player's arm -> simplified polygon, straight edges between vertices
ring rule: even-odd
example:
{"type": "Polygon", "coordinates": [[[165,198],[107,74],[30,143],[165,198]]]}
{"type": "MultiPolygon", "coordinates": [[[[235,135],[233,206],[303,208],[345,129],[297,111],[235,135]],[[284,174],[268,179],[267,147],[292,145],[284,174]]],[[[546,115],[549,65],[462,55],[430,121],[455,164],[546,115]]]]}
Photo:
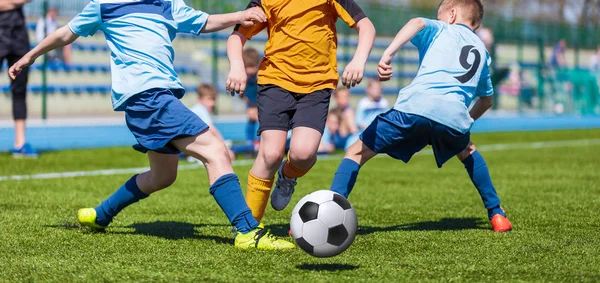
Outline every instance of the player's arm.
{"type": "Polygon", "coordinates": [[[487,96],[478,98],[469,113],[473,120],[476,120],[480,118],[487,110],[491,108],[493,104],[493,100],[492,96],[487,96]]]}
{"type": "Polygon", "coordinates": [[[420,18],[413,18],[399,31],[391,43],[388,47],[384,52],[382,57],[379,63],[378,69],[379,79],[382,81],[386,81],[390,79],[393,74],[392,69],[392,60],[395,55],[399,49],[407,43],[416,35],[420,32],[426,27],[426,23],[424,19],[420,18]]]}
{"type": "Polygon", "coordinates": [[[25,55],[9,69],[9,76],[14,80],[19,73],[25,68],[33,64],[38,57],[51,51],[57,48],[65,46],[71,43],[76,40],[79,36],[72,32],[68,26],[63,26],[48,36],[34,48],[25,55]]]}
{"type": "Polygon", "coordinates": [[[374,26],[368,18],[363,18],[353,27],[358,33],[358,45],[353,58],[345,68],[342,77],[342,83],[345,87],[350,88],[358,84],[362,81],[366,64],[374,43],[376,31],[374,26]]]}
{"type": "Polygon", "coordinates": [[[1,1],[0,2],[0,11],[7,11],[15,9],[31,1],[32,0],[3,0],[1,1]]]}
{"type": "MultiPolygon", "coordinates": [[[[247,75],[245,71],[245,67],[243,61],[243,48],[247,40],[251,39],[255,35],[265,28],[267,27],[266,19],[267,19],[265,15],[265,21],[250,26],[238,25],[235,27],[234,31],[230,36],[226,44],[227,55],[230,63],[230,71],[226,83],[226,89],[232,96],[238,93],[243,97],[247,81],[247,75]]],[[[261,11],[265,11],[262,5],[262,0],[251,0],[245,9],[261,9],[261,11]]]]}
{"type": "Polygon", "coordinates": [[[479,98],[475,102],[469,113],[473,120],[479,119],[486,111],[492,107],[493,103],[493,98],[494,90],[492,85],[490,72],[489,69],[489,65],[491,64],[491,60],[490,55],[486,53],[487,61],[483,68],[476,90],[476,94],[479,98]]]}
{"type": "Polygon", "coordinates": [[[227,54],[230,65],[230,71],[226,83],[226,89],[232,96],[236,93],[239,93],[243,97],[247,81],[247,75],[245,71],[245,66],[243,60],[243,48],[247,40],[247,37],[238,31],[234,31],[227,40],[226,47],[227,54]]]}
{"type": "Polygon", "coordinates": [[[243,26],[251,26],[257,23],[262,23],[266,22],[266,15],[261,9],[257,7],[253,7],[244,11],[234,12],[236,13],[221,14],[209,15],[207,21],[202,30],[202,33],[207,33],[221,30],[239,24],[243,26]]]}
{"type": "Polygon", "coordinates": [[[367,17],[360,7],[356,4],[354,0],[336,0],[331,2],[332,7],[340,18],[350,27],[356,30],[359,34],[358,45],[353,58],[345,68],[342,77],[342,84],[348,88],[351,88],[360,83],[363,77],[365,66],[372,48],[375,38],[375,28],[372,23],[367,17]]]}

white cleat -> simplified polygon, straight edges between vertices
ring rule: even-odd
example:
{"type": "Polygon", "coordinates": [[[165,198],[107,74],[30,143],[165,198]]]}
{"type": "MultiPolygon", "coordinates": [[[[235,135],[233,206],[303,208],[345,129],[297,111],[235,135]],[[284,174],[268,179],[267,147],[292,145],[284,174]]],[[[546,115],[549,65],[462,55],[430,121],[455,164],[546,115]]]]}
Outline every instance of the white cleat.
{"type": "Polygon", "coordinates": [[[271,197],[271,204],[274,210],[280,211],[284,209],[289,203],[294,192],[297,183],[296,178],[291,179],[287,178],[283,175],[283,167],[286,161],[284,161],[280,166],[278,173],[278,178],[275,187],[272,192],[271,197]]]}

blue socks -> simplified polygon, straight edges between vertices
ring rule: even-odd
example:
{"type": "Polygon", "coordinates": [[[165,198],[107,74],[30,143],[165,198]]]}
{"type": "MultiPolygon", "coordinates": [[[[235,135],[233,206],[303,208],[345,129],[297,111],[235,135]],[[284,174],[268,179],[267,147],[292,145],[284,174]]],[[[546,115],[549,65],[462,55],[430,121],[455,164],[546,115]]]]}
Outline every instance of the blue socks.
{"type": "Polygon", "coordinates": [[[221,176],[210,188],[210,193],[224,212],[232,225],[234,225],[239,232],[246,233],[258,227],[259,223],[252,215],[252,213],[247,204],[242,193],[238,177],[235,174],[232,173],[221,176]]]}
{"type": "Polygon", "coordinates": [[[490,175],[486,163],[481,154],[477,151],[475,151],[467,158],[462,161],[473,183],[477,189],[480,195],[485,207],[488,211],[488,216],[490,219],[496,214],[500,214],[505,217],[505,214],[500,206],[500,200],[492,183],[490,175]]]}
{"type": "Polygon", "coordinates": [[[148,197],[148,195],[142,192],[137,185],[136,180],[137,174],[132,177],[114,193],[95,208],[97,216],[96,223],[103,226],[108,226],[114,217],[124,208],[144,198],[148,197]]]}
{"type": "Polygon", "coordinates": [[[351,192],[356,182],[360,166],[361,165],[350,159],[345,158],[339,165],[334,177],[330,190],[334,192],[338,193],[347,198],[351,192]]]}

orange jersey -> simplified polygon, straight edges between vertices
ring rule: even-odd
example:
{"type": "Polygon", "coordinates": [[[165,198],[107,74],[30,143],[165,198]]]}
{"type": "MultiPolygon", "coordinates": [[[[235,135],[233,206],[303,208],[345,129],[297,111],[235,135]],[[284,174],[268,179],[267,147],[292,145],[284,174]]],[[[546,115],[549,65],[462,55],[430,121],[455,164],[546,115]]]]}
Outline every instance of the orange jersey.
{"type": "Polygon", "coordinates": [[[336,89],[339,76],[337,69],[337,41],[336,22],[339,17],[351,27],[367,16],[353,0],[251,0],[247,8],[256,7],[262,7],[267,17],[267,22],[248,27],[236,26],[235,30],[249,39],[267,27],[269,37],[265,47],[265,55],[261,62],[258,74],[258,84],[273,84],[292,92],[306,94],[323,89],[336,89]]]}

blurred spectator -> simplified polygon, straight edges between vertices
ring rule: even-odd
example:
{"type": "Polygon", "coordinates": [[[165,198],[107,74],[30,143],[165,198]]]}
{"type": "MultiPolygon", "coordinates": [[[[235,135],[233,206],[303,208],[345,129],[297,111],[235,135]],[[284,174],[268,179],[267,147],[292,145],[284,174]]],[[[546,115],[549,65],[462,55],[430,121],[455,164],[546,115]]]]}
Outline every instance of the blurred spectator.
{"type": "Polygon", "coordinates": [[[482,24],[479,29],[477,29],[476,33],[477,35],[482,41],[486,47],[487,51],[491,53],[493,52],[493,47],[495,39],[494,38],[493,33],[491,29],[483,26],[482,24]]]}
{"type": "Polygon", "coordinates": [[[356,123],[360,131],[362,131],[375,119],[377,115],[386,111],[390,109],[389,103],[386,99],[382,97],[382,88],[381,83],[377,80],[373,79],[369,79],[365,97],[360,100],[357,107],[356,116],[356,123]]]}
{"type": "MultiPolygon", "coordinates": [[[[15,63],[30,50],[30,46],[26,26],[26,22],[22,6],[30,0],[2,0],[0,3],[0,67],[5,59],[10,67],[15,63]]],[[[26,95],[28,76],[28,68],[25,68],[15,80],[11,80],[13,118],[15,122],[15,131],[14,147],[12,151],[13,157],[39,157],[38,153],[31,145],[27,143],[25,135],[27,112],[26,95]]]]}
{"type": "Polygon", "coordinates": [[[338,133],[340,126],[341,121],[340,111],[334,109],[334,110],[329,111],[326,123],[326,126],[324,130],[318,150],[318,154],[329,154],[334,152],[336,148],[335,136],[339,134],[338,133]]]}
{"type": "MultiPolygon", "coordinates": [[[[200,84],[197,89],[198,99],[198,103],[191,107],[190,110],[203,120],[209,127],[209,131],[214,135],[220,139],[230,148],[231,146],[231,141],[225,141],[222,136],[218,129],[214,126],[210,112],[213,113],[216,104],[216,100],[218,93],[215,87],[209,84],[200,84]]],[[[233,151],[229,150],[230,157],[233,161],[235,159],[235,155],[233,151]]]]}
{"type": "Polygon", "coordinates": [[[350,92],[346,87],[342,87],[335,90],[333,94],[335,101],[336,105],[334,109],[340,113],[340,117],[339,137],[346,137],[358,133],[358,128],[356,124],[355,118],[355,114],[354,110],[350,104],[350,92]]]}
{"type": "MultiPolygon", "coordinates": [[[[59,26],[57,22],[58,13],[58,9],[55,7],[49,7],[46,14],[45,18],[40,18],[37,23],[36,28],[36,38],[39,43],[48,35],[52,33],[57,30],[59,26]],[[44,31],[44,26],[45,28],[45,34],[44,31]]],[[[50,62],[70,64],[71,62],[71,45],[64,46],[66,47],[59,48],[48,53],[48,61],[50,62]]]]}
{"type": "Polygon", "coordinates": [[[564,68],[567,67],[566,58],[566,47],[567,49],[566,41],[565,39],[561,39],[555,46],[553,50],[551,59],[550,64],[550,66],[556,69],[564,68]]]}
{"type": "Polygon", "coordinates": [[[600,47],[598,47],[598,48],[594,54],[591,59],[590,66],[590,71],[595,72],[600,72],[600,47]]]}
{"type": "Polygon", "coordinates": [[[257,50],[251,47],[248,47],[243,52],[243,59],[247,76],[248,76],[243,98],[247,106],[247,117],[246,134],[247,144],[257,146],[258,109],[256,104],[257,92],[257,74],[260,61],[260,56],[257,50]]]}

